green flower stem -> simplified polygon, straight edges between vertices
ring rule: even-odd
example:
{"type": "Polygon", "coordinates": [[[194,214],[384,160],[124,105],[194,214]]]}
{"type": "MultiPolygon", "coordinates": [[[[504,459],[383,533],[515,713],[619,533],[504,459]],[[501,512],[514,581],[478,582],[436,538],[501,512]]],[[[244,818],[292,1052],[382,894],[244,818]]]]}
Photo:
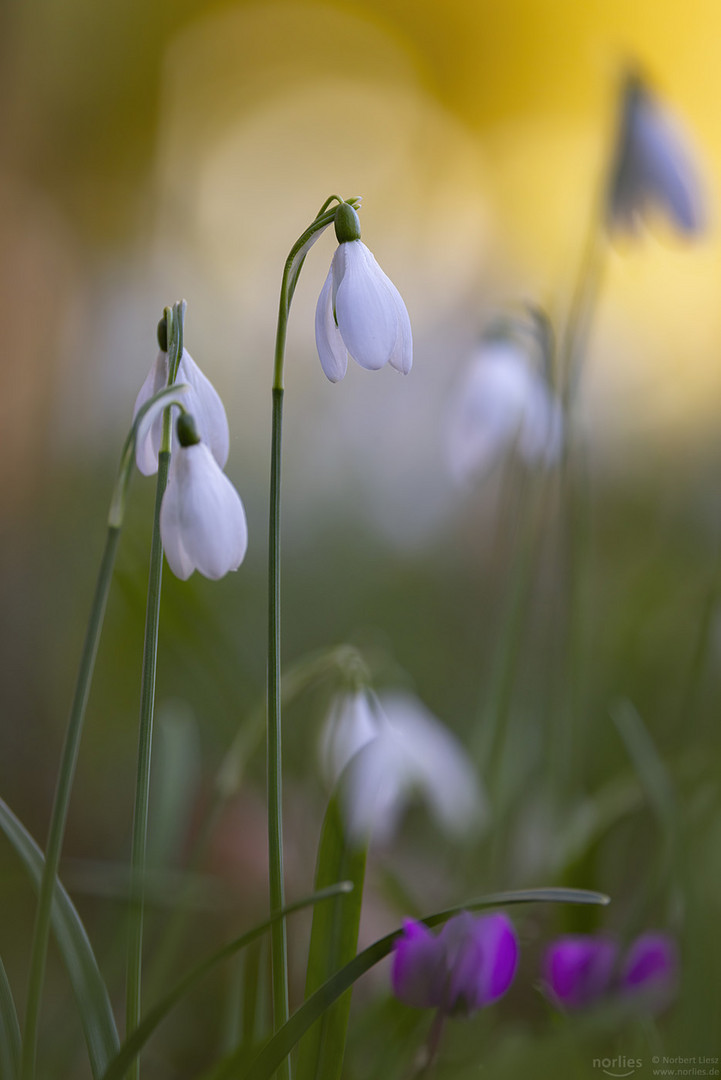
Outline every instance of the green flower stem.
{"type": "Polygon", "coordinates": [[[556,712],[553,736],[554,787],[568,796],[579,779],[579,760],[578,733],[583,707],[582,693],[583,679],[582,667],[586,654],[586,592],[588,584],[589,527],[591,506],[588,485],[588,470],[584,447],[575,443],[573,430],[574,408],[584,366],[593,317],[600,296],[607,251],[607,239],[603,224],[604,199],[597,199],[593,211],[559,353],[562,403],[566,430],[560,467],[560,487],[564,518],[568,573],[568,611],[565,634],[564,702],[556,712]]]}
{"type": "MultiPolygon", "coordinates": [[[[140,1023],[145,877],[152,743],[163,554],[160,532],[160,510],[167,483],[170,460],[171,432],[171,409],[165,408],[161,446],[159,454],[153,530],[152,536],[141,685],[137,769],[132,841],[126,997],[126,1033],[130,1034],[140,1023]]],[[[183,325],[185,301],[165,309],[167,328],[169,367],[169,385],[174,381],[183,349],[183,325]]],[[[131,1079],[138,1080],[140,1073],[139,1060],[135,1060],[129,1072],[131,1079]]]]}
{"type": "Polygon", "coordinates": [[[30,1080],[35,1074],[37,1034],[49,936],[53,897],[63,842],[70,798],[85,714],[114,566],[120,533],[120,525],[108,527],[104,550],[99,571],[65,738],[50,823],[46,854],[41,883],[32,944],[21,1070],[22,1080],[30,1080]]]}
{"type": "Polygon", "coordinates": [[[561,397],[567,421],[579,387],[592,320],[603,280],[607,242],[598,211],[594,210],[586,239],[560,349],[561,397]]]}
{"type": "MultiPolygon", "coordinates": [[[[144,914],[144,878],[146,858],[151,759],[160,600],[161,594],[163,552],[159,529],[160,508],[167,481],[170,455],[167,450],[160,450],[157,480],[154,523],[151,549],[142,674],[135,805],[133,821],[130,896],[130,926],[128,950],[126,1008],[126,1033],[130,1034],[140,1022],[141,999],[142,945],[144,914]]],[[[128,1075],[135,1078],[139,1077],[139,1063],[136,1059],[128,1075]]]]}
{"type": "MultiPolygon", "coordinates": [[[[268,685],[267,772],[270,913],[272,917],[284,907],[284,886],[282,820],[282,775],[280,653],[280,496],[283,388],[273,387],[273,396],[269,532],[269,571],[268,685]]],[[[289,1016],[287,965],[287,944],[285,919],[272,922],[271,935],[272,994],[274,1031],[285,1024],[289,1016]]],[[[290,1077],[290,1061],[286,1058],[280,1071],[283,1077],[290,1077]]]]}
{"type": "MultiPolygon", "coordinates": [[[[272,392],[272,421],[269,520],[268,605],[267,724],[267,779],[269,866],[269,896],[271,918],[284,907],[284,880],[282,826],[282,755],[280,625],[280,563],[281,557],[280,518],[282,430],[282,418],[284,387],[284,364],[290,306],[306,254],[324,230],[335,221],[336,208],[327,208],[338,196],[332,196],[324,202],[317,216],[292,247],[285,264],[281,284],[274,361],[272,392]]],[[[271,934],[271,954],[273,1021],[275,1032],[284,1025],[289,1018],[286,926],[284,919],[273,922],[271,934]]],[[[279,1075],[285,1080],[290,1079],[290,1061],[286,1057],[279,1069],[279,1075]]],[[[348,200],[355,207],[359,200],[348,200]]]]}

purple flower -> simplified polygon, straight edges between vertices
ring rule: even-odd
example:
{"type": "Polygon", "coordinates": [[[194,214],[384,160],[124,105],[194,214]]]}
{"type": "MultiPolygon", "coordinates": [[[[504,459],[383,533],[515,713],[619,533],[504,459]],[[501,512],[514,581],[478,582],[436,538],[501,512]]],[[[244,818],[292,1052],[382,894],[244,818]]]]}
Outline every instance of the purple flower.
{"type": "Polygon", "coordinates": [[[435,936],[421,923],[410,920],[405,921],[403,934],[395,943],[391,978],[394,993],[404,1004],[421,1008],[438,1008],[447,1014],[468,1014],[499,999],[509,987],[515,974],[518,960],[518,943],[512,923],[503,913],[480,917],[463,912],[448,921],[439,935],[435,936]]]}
{"type": "Polygon", "coordinates": [[[676,988],[678,968],[678,954],[675,942],[666,933],[648,932],[636,939],[626,955],[620,977],[621,991],[624,995],[642,996],[645,1004],[655,1010],[662,1008],[670,1002],[676,988]]]}
{"type": "Polygon", "coordinates": [[[419,1008],[440,1007],[445,974],[445,964],[439,938],[433,935],[424,924],[413,920],[404,920],[403,935],[395,941],[391,976],[394,995],[405,1004],[419,1008]]]}
{"type": "Polygon", "coordinates": [[[571,1010],[586,1007],[601,998],[609,988],[617,956],[617,947],[613,941],[592,935],[568,935],[558,939],[547,949],[544,960],[544,980],[552,997],[560,1007],[571,1010]]]}
{"type": "Polygon", "coordinates": [[[617,944],[603,935],[570,935],[559,938],[547,948],[543,963],[543,975],[548,994],[559,1007],[568,1010],[583,1009],[612,996],[634,999],[647,1010],[657,1011],[669,1004],[677,983],[678,957],[676,945],[668,935],[656,932],[647,932],[638,937],[629,947],[620,965],[617,944]]]}

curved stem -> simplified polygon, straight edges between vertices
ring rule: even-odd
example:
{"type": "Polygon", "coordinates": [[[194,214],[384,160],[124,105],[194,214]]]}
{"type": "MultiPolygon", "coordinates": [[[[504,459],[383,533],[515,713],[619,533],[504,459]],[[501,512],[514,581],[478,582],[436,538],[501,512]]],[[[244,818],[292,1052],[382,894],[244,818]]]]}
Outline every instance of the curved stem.
{"type": "Polygon", "coordinates": [[[112,576],[120,533],[119,526],[109,526],[98,576],[64,743],[52,812],[32,944],[21,1070],[22,1080],[31,1080],[35,1073],[37,1034],[41,999],[45,970],[54,890],[64,837],[69,803],[86,709],[112,576]]]}
{"type": "MultiPolygon", "coordinates": [[[[280,521],[282,435],[282,419],[284,388],[284,364],[289,312],[295,288],[307,253],[324,230],[335,221],[336,208],[327,209],[337,196],[329,196],[316,217],[293,245],[285,263],[281,283],[272,386],[272,421],[269,517],[267,713],[267,778],[269,865],[269,896],[271,917],[278,914],[284,906],[284,879],[282,821],[282,741],[280,633],[280,564],[281,554],[280,521]]],[[[282,918],[273,923],[271,934],[271,952],[273,1023],[275,1032],[285,1025],[289,1016],[286,925],[282,918]]],[[[285,1057],[278,1070],[283,1080],[290,1079],[290,1060],[285,1057]]]]}

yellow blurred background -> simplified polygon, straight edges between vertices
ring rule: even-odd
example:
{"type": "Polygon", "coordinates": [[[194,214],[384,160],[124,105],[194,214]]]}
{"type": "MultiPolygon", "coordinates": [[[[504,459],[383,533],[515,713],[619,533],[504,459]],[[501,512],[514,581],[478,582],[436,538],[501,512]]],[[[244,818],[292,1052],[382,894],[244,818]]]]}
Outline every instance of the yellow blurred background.
{"type": "Polygon", "coordinates": [[[2,8],[2,164],[0,168],[0,353],[2,357],[2,496],[7,507],[26,497],[50,459],[117,452],[135,395],[154,353],[154,326],[165,305],[184,295],[189,302],[186,344],[227,401],[234,441],[231,473],[265,468],[267,389],[280,273],[287,249],[329,193],[363,195],[364,238],[408,302],[417,346],[413,383],[351,371],[355,388],[327,386],[314,356],[311,313],[333,248],[329,238],[317,246],[304,272],[290,330],[289,385],[298,404],[299,447],[319,469],[355,416],[371,408],[384,458],[400,436],[424,435],[429,460],[439,452],[428,424],[478,333],[494,309],[530,299],[563,316],[613,130],[619,72],[629,59],[637,61],[684,126],[696,150],[708,200],[709,230],[697,243],[682,242],[662,227],[611,256],[595,327],[584,409],[597,444],[610,464],[668,448],[674,461],[714,447],[721,396],[718,233],[715,224],[721,155],[719,38],[721,9],[710,0],[681,4],[667,0],[512,0],[505,2],[226,3],[41,0],[2,8]]]}

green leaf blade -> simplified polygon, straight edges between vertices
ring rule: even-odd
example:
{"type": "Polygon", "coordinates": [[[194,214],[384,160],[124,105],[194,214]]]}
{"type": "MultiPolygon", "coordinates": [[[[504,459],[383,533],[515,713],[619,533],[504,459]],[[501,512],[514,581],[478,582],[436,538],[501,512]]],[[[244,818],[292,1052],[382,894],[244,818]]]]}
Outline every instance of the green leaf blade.
{"type": "Polygon", "coordinates": [[[20,1029],[12,991],[2,960],[0,958],[0,1080],[16,1080],[19,1071],[21,1048],[21,1040],[20,1029]]]}
{"type": "MultiPolygon", "coordinates": [[[[99,1080],[118,1049],[120,1043],[107,989],[102,977],[84,926],[67,892],[58,880],[55,887],[51,923],[76,999],[85,1036],[93,1076],[99,1080]]],[[[35,889],[39,889],[44,862],[41,850],[25,828],[4,801],[0,799],[0,827],[22,861],[35,889]]]]}
{"type": "MultiPolygon", "coordinates": [[[[338,799],[335,794],[330,800],[323,824],[318,852],[315,888],[319,889],[337,880],[353,881],[353,891],[325,905],[314,908],[306,981],[306,999],[310,998],[321,986],[356,955],[364,883],[367,847],[348,847],[338,799]]],[[[311,1028],[301,1041],[296,1071],[296,1080],[339,1080],[342,1068],[351,1000],[351,990],[347,990],[322,1016],[311,1028]]]]}

